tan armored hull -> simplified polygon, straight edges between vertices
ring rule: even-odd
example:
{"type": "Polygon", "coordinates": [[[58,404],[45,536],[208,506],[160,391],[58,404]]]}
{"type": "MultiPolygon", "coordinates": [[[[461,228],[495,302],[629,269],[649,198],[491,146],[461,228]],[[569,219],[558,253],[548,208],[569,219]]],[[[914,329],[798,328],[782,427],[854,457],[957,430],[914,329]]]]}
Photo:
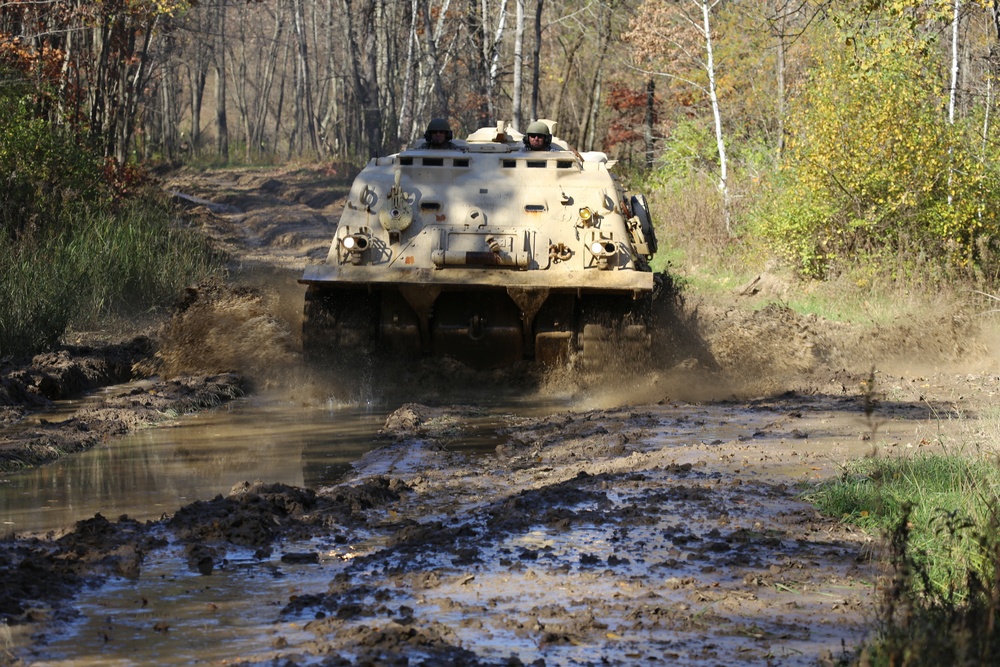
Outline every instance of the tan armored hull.
{"type": "Polygon", "coordinates": [[[648,262],[657,247],[643,197],[625,195],[602,155],[584,155],[562,148],[557,138],[551,151],[525,151],[518,134],[499,128],[484,128],[448,150],[409,150],[372,160],[356,179],[325,262],[307,267],[300,282],[307,284],[303,341],[306,353],[334,358],[346,348],[411,355],[445,355],[475,366],[497,366],[524,359],[556,364],[578,358],[613,340],[641,346],[648,338],[650,304],[655,282],[648,262]]]}

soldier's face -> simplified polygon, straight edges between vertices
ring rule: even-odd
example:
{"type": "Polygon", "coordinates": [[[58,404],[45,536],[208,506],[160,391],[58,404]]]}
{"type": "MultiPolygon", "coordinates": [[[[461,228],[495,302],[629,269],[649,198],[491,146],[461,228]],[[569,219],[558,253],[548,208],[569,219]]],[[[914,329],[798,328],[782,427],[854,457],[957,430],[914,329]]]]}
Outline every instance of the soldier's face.
{"type": "Polygon", "coordinates": [[[542,148],[544,145],[544,136],[537,134],[529,134],[528,137],[530,146],[533,148],[542,148]]]}
{"type": "Polygon", "coordinates": [[[446,133],[443,131],[432,131],[430,137],[431,135],[431,142],[438,144],[445,143],[446,139],[446,133]]]}

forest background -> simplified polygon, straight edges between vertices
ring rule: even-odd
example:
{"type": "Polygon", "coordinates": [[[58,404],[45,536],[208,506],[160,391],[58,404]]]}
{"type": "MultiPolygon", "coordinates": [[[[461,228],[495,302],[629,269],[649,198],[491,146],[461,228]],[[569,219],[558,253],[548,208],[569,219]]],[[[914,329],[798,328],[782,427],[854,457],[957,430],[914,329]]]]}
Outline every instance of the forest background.
{"type": "Polygon", "coordinates": [[[0,337],[22,342],[0,345],[0,353],[29,352],[52,343],[79,312],[80,294],[90,292],[92,318],[144,292],[158,299],[212,264],[196,244],[163,227],[149,236],[142,261],[131,246],[108,242],[109,235],[132,227],[122,222],[125,210],[148,222],[151,208],[138,215],[133,204],[150,168],[319,162],[346,179],[373,155],[390,153],[419,139],[429,118],[447,117],[457,135],[504,120],[519,128],[539,117],[558,121],[558,134],[580,150],[603,150],[618,161],[628,185],[648,193],[667,262],[709,268],[718,276],[738,266],[777,269],[818,283],[846,276],[854,288],[962,283],[991,294],[1000,271],[1000,202],[995,83],[1000,67],[1000,0],[246,0],[2,0],[0,6],[0,212],[5,285],[52,285],[42,305],[29,289],[20,314],[0,313],[0,337]],[[38,265],[69,267],[54,276],[37,277],[38,265]],[[24,327],[56,322],[51,331],[24,336],[24,327]],[[96,246],[80,239],[96,227],[96,246]],[[59,290],[74,297],[55,304],[59,290]],[[77,247],[74,257],[51,256],[77,247]]]}

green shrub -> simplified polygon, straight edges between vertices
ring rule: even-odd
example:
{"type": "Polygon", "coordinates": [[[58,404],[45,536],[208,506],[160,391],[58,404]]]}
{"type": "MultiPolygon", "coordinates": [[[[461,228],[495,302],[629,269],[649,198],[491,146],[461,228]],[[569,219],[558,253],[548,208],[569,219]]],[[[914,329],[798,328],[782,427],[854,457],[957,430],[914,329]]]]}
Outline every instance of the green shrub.
{"type": "Polygon", "coordinates": [[[104,160],[96,153],[89,150],[68,130],[54,127],[46,121],[32,116],[26,100],[0,99],[0,217],[0,225],[10,238],[37,228],[48,228],[61,224],[64,215],[78,208],[105,208],[111,204],[112,189],[105,179],[104,160]]]}

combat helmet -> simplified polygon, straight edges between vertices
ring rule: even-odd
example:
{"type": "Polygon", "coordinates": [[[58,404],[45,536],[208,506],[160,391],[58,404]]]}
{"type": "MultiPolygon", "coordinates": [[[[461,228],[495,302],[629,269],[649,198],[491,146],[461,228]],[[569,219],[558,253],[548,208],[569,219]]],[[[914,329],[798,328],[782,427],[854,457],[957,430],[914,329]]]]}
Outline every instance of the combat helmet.
{"type": "Polygon", "coordinates": [[[523,137],[523,142],[525,147],[529,147],[529,135],[542,135],[544,138],[544,149],[550,149],[551,147],[552,136],[548,125],[544,122],[536,120],[528,125],[523,137]]]}
{"type": "Polygon", "coordinates": [[[427,142],[431,142],[431,133],[437,131],[442,131],[446,133],[446,141],[450,142],[453,138],[453,133],[447,120],[443,118],[435,118],[430,121],[424,134],[424,138],[427,142]]]}

